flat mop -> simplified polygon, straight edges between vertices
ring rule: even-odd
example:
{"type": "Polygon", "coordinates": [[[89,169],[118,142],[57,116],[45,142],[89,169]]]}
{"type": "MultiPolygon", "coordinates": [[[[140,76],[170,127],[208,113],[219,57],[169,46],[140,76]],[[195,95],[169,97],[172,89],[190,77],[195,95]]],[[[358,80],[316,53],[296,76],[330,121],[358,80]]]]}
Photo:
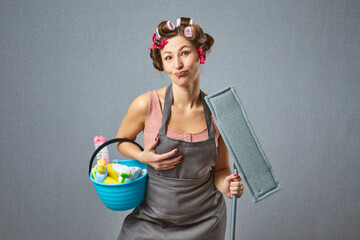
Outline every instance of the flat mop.
{"type": "MultiPolygon", "coordinates": [[[[262,200],[281,189],[279,182],[275,176],[271,166],[252,128],[238,95],[233,87],[228,87],[204,98],[213,115],[215,122],[228,149],[234,161],[234,169],[236,174],[238,171],[245,184],[250,195],[255,203],[262,200]]],[[[235,233],[236,207],[236,196],[233,196],[231,223],[231,239],[234,239],[235,233]]]]}

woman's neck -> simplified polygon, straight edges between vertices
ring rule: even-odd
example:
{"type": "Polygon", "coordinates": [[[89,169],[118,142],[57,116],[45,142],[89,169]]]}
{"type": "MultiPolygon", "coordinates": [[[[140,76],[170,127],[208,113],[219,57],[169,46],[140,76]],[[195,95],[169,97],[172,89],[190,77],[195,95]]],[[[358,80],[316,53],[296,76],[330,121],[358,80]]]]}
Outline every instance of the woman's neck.
{"type": "Polygon", "coordinates": [[[201,105],[200,88],[200,84],[196,83],[193,84],[185,87],[174,84],[172,85],[173,93],[173,105],[180,108],[187,109],[191,109],[195,107],[197,107],[201,105]]]}

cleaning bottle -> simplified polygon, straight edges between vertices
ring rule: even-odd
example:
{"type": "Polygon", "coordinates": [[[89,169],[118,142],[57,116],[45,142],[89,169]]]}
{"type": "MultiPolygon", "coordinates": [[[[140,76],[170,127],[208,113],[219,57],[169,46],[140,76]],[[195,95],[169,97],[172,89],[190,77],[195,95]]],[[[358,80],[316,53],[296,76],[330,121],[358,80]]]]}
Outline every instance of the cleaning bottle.
{"type": "Polygon", "coordinates": [[[105,162],[103,156],[101,159],[97,161],[97,165],[96,180],[94,181],[98,182],[103,183],[106,178],[108,174],[108,169],[106,165],[105,167],[105,162]]]}
{"type": "MultiPolygon", "coordinates": [[[[104,142],[101,142],[101,140],[99,136],[95,136],[94,139],[95,150],[104,142]]],[[[102,154],[101,151],[96,155],[96,159],[99,160],[102,158],[102,154]]]]}
{"type": "MultiPolygon", "coordinates": [[[[101,150],[101,155],[104,159],[105,163],[105,165],[109,164],[109,155],[107,146],[105,147],[101,150]]],[[[107,140],[106,138],[101,135],[100,135],[99,139],[100,139],[101,144],[105,143],[107,140]]]]}
{"type": "MultiPolygon", "coordinates": [[[[109,165],[109,156],[108,149],[109,148],[105,147],[96,155],[97,160],[100,160],[103,156],[104,158],[106,166],[108,163],[109,165]]],[[[99,136],[95,136],[94,141],[95,149],[96,149],[100,146],[107,141],[107,139],[101,135],[99,136]]]]}

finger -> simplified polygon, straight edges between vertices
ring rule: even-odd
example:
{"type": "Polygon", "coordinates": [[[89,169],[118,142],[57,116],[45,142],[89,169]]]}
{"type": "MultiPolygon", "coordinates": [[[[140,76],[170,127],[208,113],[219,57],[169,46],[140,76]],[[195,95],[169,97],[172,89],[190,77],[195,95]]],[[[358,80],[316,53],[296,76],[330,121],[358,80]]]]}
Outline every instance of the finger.
{"type": "Polygon", "coordinates": [[[174,158],[167,160],[166,160],[161,163],[162,167],[167,168],[172,166],[176,166],[178,164],[183,161],[184,156],[183,155],[179,155],[181,156],[178,156],[174,158]]]}
{"type": "Polygon", "coordinates": [[[232,180],[231,184],[230,182],[230,187],[236,187],[240,188],[241,186],[240,182],[235,180],[232,180]]]}
{"type": "Polygon", "coordinates": [[[240,187],[241,185],[244,189],[245,184],[244,183],[241,179],[240,182],[240,187]]]}
{"type": "Polygon", "coordinates": [[[176,164],[161,165],[163,166],[157,170],[167,170],[172,169],[176,167],[177,167],[178,163],[174,163],[176,164]]]}
{"type": "Polygon", "coordinates": [[[240,181],[241,179],[239,175],[237,174],[232,174],[227,177],[230,179],[236,181],[240,181]]]}
{"type": "Polygon", "coordinates": [[[173,150],[166,153],[160,154],[159,155],[159,160],[162,160],[169,159],[180,150],[176,149],[173,149],[173,150]]]}
{"type": "Polygon", "coordinates": [[[231,186],[241,186],[241,184],[239,180],[237,179],[232,179],[230,185],[231,186]]]}
{"type": "Polygon", "coordinates": [[[155,169],[158,170],[167,170],[175,167],[183,160],[184,156],[182,155],[181,155],[174,158],[165,160],[157,160],[157,163],[155,163],[155,169]]]}
{"type": "Polygon", "coordinates": [[[236,180],[241,181],[242,180],[239,174],[235,174],[232,176],[234,176],[236,180]]]}
{"type": "Polygon", "coordinates": [[[176,165],[172,165],[165,167],[159,170],[163,170],[163,171],[172,169],[178,166],[176,165]]]}
{"type": "Polygon", "coordinates": [[[244,191],[239,189],[231,189],[230,192],[232,195],[242,195],[244,191]]]}
{"type": "Polygon", "coordinates": [[[152,150],[156,147],[159,142],[159,139],[157,138],[155,138],[155,141],[150,143],[147,148],[148,150],[152,150]]]}
{"type": "Polygon", "coordinates": [[[225,181],[227,181],[230,185],[230,183],[235,181],[236,177],[235,178],[234,174],[232,174],[228,175],[225,179],[225,181]]]}
{"type": "Polygon", "coordinates": [[[239,189],[244,189],[245,186],[243,181],[242,180],[238,181],[239,180],[233,180],[235,181],[231,183],[231,186],[236,186],[241,188],[239,189]]]}

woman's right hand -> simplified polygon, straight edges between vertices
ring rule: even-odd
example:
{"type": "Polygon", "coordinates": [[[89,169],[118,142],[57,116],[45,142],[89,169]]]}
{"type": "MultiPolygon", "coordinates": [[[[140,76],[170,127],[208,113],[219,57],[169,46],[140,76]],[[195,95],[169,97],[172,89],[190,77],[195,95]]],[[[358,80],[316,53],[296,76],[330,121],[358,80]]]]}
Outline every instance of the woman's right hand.
{"type": "Polygon", "coordinates": [[[184,155],[182,155],[175,157],[171,157],[174,155],[178,152],[178,149],[175,149],[166,153],[162,154],[158,154],[155,152],[155,148],[157,145],[159,141],[160,140],[156,138],[154,142],[148,145],[140,155],[138,160],[152,167],[156,170],[168,170],[176,167],[178,163],[182,162],[183,156],[184,155]]]}

